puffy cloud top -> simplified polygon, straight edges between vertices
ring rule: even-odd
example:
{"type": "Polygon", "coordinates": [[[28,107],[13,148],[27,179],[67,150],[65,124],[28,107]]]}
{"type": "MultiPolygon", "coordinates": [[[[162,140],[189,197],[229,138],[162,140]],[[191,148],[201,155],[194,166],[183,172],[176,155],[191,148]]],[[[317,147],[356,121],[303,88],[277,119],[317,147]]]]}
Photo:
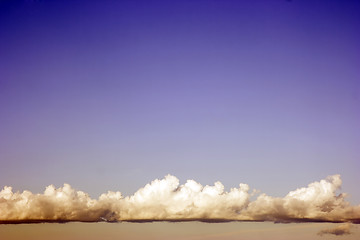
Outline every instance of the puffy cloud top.
{"type": "Polygon", "coordinates": [[[334,175],[318,182],[311,183],[306,187],[289,192],[284,198],[276,198],[263,194],[259,195],[256,200],[250,201],[249,185],[240,183],[238,188],[232,188],[229,192],[225,191],[222,183],[217,182],[212,186],[203,186],[193,180],[189,180],[181,186],[176,176],[168,175],[161,180],[157,179],[146,185],[131,196],[124,197],[120,192],[109,191],[103,194],[97,199],[91,199],[87,193],[74,190],[68,183],[58,189],[51,185],[46,188],[43,194],[34,194],[28,191],[14,193],[11,187],[4,187],[0,194],[0,223],[40,222],[45,221],[82,221],[86,222],[107,221],[189,221],[194,220],[214,222],[219,221],[263,221],[286,222],[318,221],[337,222],[347,222],[360,223],[360,205],[352,206],[345,200],[346,194],[336,195],[336,191],[341,187],[341,180],[340,175],[334,175]]]}

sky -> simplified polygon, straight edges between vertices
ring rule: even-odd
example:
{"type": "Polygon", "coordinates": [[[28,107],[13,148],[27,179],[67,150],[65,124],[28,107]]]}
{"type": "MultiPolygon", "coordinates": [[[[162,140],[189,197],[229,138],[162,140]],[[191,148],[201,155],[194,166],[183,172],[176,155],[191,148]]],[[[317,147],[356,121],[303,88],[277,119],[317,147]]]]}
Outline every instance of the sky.
{"type": "Polygon", "coordinates": [[[182,240],[188,239],[191,240],[271,240],[275,239],[284,240],[301,240],[305,239],[318,240],[326,239],[329,240],[356,240],[360,235],[359,228],[352,230],[352,234],[339,236],[333,235],[318,235],[319,228],[331,228],[333,224],[313,224],[309,223],[299,224],[283,224],[261,223],[226,223],[216,224],[192,223],[187,222],[183,223],[145,223],[141,224],[125,223],[89,223],[85,224],[79,223],[60,224],[14,225],[2,225],[0,228],[0,235],[5,236],[7,240],[29,239],[30,240],[44,240],[50,238],[56,240],[66,239],[73,240],[96,240],[100,238],[106,240],[122,239],[149,240],[165,240],[169,239],[182,240]],[[258,230],[260,225],[261,231],[258,230]]]}
{"type": "Polygon", "coordinates": [[[360,37],[360,1],[283,0],[259,1],[198,0],[188,1],[19,1],[2,0],[0,4],[0,189],[11,185],[14,192],[28,190],[34,193],[41,193],[52,183],[57,189],[67,182],[74,189],[87,192],[93,200],[108,191],[120,191],[123,196],[130,196],[155,179],[162,179],[169,174],[177,177],[181,185],[192,179],[205,186],[220,180],[227,192],[243,183],[269,196],[283,198],[290,192],[336,174],[341,174],[342,186],[333,190],[348,193],[347,201],[354,205],[360,205],[360,193],[358,189],[360,162],[360,37]]]}

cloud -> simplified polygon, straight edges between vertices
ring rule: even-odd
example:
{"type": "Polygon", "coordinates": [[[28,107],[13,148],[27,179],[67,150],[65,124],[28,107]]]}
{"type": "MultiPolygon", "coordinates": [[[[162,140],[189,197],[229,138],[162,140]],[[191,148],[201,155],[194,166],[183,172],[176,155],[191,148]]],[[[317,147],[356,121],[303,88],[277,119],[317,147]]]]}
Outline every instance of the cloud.
{"type": "Polygon", "coordinates": [[[325,234],[332,234],[338,236],[344,235],[351,234],[350,230],[352,226],[350,223],[346,223],[339,225],[333,228],[325,229],[320,231],[320,232],[317,234],[321,236],[325,234]]]}
{"type": "Polygon", "coordinates": [[[51,222],[59,222],[78,221],[87,222],[108,221],[113,222],[122,221],[137,222],[160,221],[194,221],[215,222],[238,221],[306,222],[347,222],[360,223],[360,206],[352,206],[345,200],[346,194],[336,194],[342,183],[340,175],[334,175],[318,182],[311,183],[306,187],[289,192],[284,198],[276,198],[263,194],[259,195],[256,200],[250,201],[249,185],[245,184],[239,184],[238,188],[233,188],[229,191],[225,191],[223,185],[218,181],[212,186],[204,186],[192,180],[188,180],[185,184],[181,185],[175,176],[167,175],[161,180],[157,179],[146,185],[131,196],[124,197],[120,192],[109,191],[103,194],[97,199],[91,199],[87,193],[74,190],[68,183],[58,189],[51,185],[46,188],[43,194],[34,194],[28,191],[14,193],[11,187],[4,187],[0,194],[0,223],[51,222]]]}

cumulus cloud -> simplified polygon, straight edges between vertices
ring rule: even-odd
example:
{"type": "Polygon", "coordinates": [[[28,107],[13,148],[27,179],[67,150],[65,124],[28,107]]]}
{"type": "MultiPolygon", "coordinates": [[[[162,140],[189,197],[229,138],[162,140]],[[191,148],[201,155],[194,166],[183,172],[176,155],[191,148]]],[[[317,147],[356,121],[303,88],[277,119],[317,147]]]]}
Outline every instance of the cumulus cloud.
{"type": "Polygon", "coordinates": [[[148,221],[199,221],[212,222],[235,221],[262,221],[285,222],[347,222],[360,223],[360,205],[352,206],[345,200],[346,194],[336,194],[342,183],[339,175],[330,176],[319,182],[312,183],[305,187],[289,192],[284,198],[277,198],[262,194],[258,196],[256,200],[250,201],[249,185],[240,183],[237,188],[233,188],[229,191],[225,191],[222,183],[217,182],[212,186],[204,186],[191,179],[181,185],[175,176],[167,175],[161,180],[157,179],[146,185],[131,196],[124,197],[120,192],[114,192],[110,191],[101,195],[98,199],[91,199],[87,193],[74,190],[70,185],[66,184],[62,187],[56,188],[52,185],[48,186],[42,194],[34,194],[28,191],[14,193],[11,187],[4,187],[0,194],[0,223],[49,222],[81,221],[85,222],[108,221],[133,221],[137,222],[148,221]]]}
{"type": "Polygon", "coordinates": [[[350,223],[345,223],[340,225],[339,225],[333,228],[325,229],[320,231],[320,232],[317,234],[321,236],[325,234],[330,234],[338,236],[344,235],[351,234],[351,232],[350,230],[352,226],[350,223]]]}

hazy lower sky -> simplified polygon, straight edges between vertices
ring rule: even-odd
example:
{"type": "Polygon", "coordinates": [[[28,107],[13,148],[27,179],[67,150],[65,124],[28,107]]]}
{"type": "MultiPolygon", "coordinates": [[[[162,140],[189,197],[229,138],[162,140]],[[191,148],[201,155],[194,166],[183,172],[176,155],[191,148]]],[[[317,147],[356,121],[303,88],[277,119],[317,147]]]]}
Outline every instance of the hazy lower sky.
{"type": "Polygon", "coordinates": [[[358,184],[360,180],[360,2],[335,0],[257,0],[229,1],[225,0],[161,1],[0,1],[0,188],[11,185],[15,191],[29,190],[35,193],[42,192],[50,183],[60,188],[65,182],[95,198],[108,190],[119,191],[128,196],[152,180],[172,173],[183,183],[188,179],[193,179],[204,185],[221,181],[227,190],[242,182],[271,196],[282,197],[291,191],[334,174],[340,174],[343,181],[342,191],[349,193],[348,200],[357,206],[360,202],[358,184]]]}
{"type": "Polygon", "coordinates": [[[224,223],[218,224],[196,223],[144,223],[140,224],[128,223],[90,223],[48,224],[26,225],[0,225],[0,236],[4,236],[6,240],[16,240],[20,239],[37,240],[46,240],[50,238],[56,240],[61,240],[65,239],[74,240],[96,240],[100,239],[107,240],[121,239],[150,240],[166,240],[170,239],[181,240],[273,240],[301,240],[305,239],[312,240],[333,240],[337,239],[346,240],[355,240],[359,238],[360,234],[359,228],[354,227],[351,234],[341,236],[329,235],[320,236],[318,233],[322,228],[331,228],[335,224],[313,224],[309,223],[297,224],[250,223],[224,223]]]}

